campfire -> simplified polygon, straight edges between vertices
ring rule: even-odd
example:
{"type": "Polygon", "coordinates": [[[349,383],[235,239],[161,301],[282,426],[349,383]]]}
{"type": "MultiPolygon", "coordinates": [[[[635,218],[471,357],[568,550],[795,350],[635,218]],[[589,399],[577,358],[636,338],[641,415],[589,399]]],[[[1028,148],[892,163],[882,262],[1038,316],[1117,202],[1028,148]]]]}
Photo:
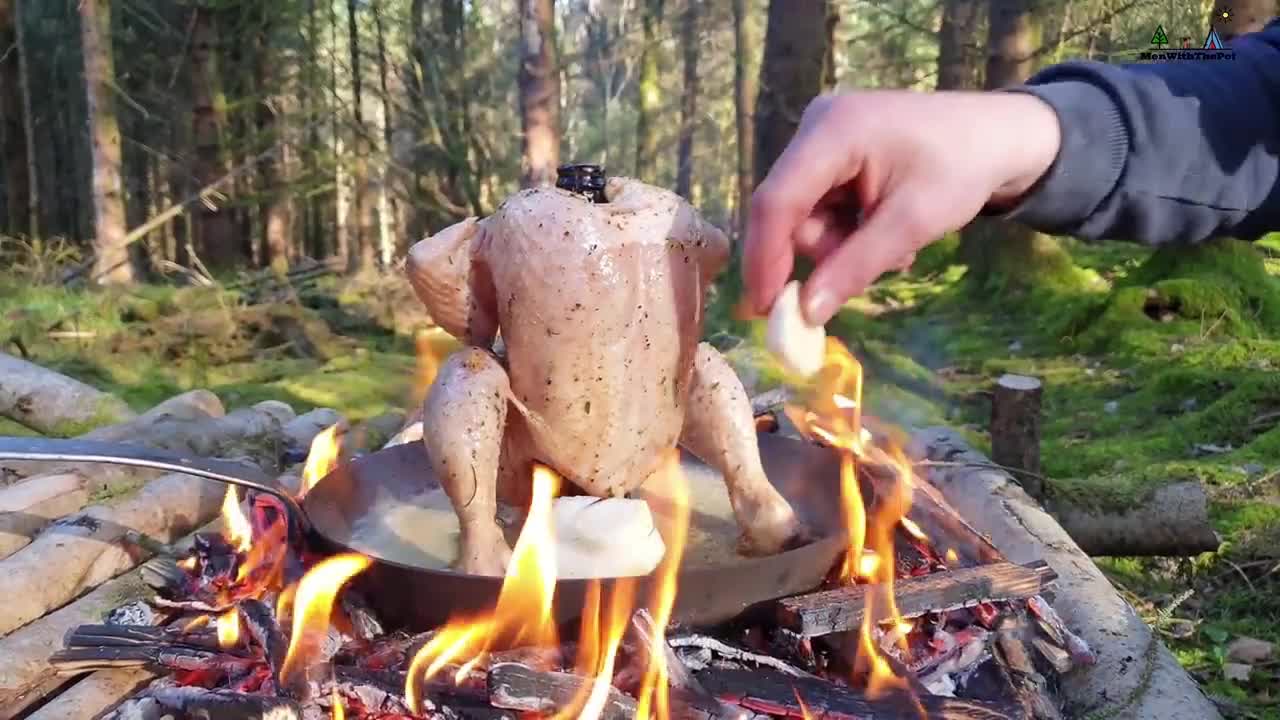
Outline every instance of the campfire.
{"type": "MultiPolygon", "coordinates": [[[[1060,718],[1055,689],[1059,675],[1095,659],[1089,647],[1067,629],[1043,594],[1056,576],[1045,564],[1012,564],[949,507],[908,456],[900,431],[863,413],[861,366],[842,344],[829,338],[824,369],[809,388],[804,402],[757,414],[757,427],[764,432],[792,433],[838,457],[845,550],[820,587],[748,609],[730,621],[709,627],[686,626],[678,616],[679,571],[691,514],[684,479],[674,453],[659,477],[671,489],[676,521],[664,528],[665,554],[650,577],[592,580],[577,622],[557,623],[553,506],[565,482],[548,466],[534,467],[531,497],[496,604],[480,612],[458,611],[442,626],[419,632],[386,625],[359,580],[374,561],[362,554],[313,548],[281,499],[265,493],[226,491],[219,530],[197,534],[188,552],[149,564],[156,598],[115,611],[107,623],[75,627],[51,661],[62,672],[140,666],[162,674],[111,713],[115,718],[480,718],[513,717],[578,718],[1060,718]]],[[[341,427],[334,426],[314,438],[297,492],[300,498],[343,462],[341,427]]],[[[439,602],[427,594],[413,603],[439,602]]]]}

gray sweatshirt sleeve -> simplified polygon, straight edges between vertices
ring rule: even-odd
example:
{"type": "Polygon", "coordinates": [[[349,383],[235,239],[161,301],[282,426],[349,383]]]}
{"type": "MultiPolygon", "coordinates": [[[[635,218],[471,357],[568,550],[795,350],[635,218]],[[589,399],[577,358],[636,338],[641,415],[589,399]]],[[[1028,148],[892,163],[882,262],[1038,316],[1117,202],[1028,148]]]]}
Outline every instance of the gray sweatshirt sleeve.
{"type": "Polygon", "coordinates": [[[1239,37],[1229,43],[1235,60],[1181,60],[1123,66],[1077,60],[1047,68],[1013,91],[1032,93],[1057,111],[1062,133],[1061,150],[1050,170],[1019,204],[1005,213],[984,212],[985,216],[1008,218],[1043,231],[1092,239],[1130,240],[1150,245],[1199,242],[1214,236],[1232,236],[1250,240],[1280,228],[1280,20],[1258,33],[1239,37]]]}

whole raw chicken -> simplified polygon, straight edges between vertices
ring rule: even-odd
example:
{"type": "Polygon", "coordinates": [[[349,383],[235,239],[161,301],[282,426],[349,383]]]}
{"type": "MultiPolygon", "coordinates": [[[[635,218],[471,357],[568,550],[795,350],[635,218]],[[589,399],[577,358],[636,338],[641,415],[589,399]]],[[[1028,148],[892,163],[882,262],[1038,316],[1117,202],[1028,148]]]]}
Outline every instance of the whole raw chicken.
{"type": "Polygon", "coordinates": [[[424,442],[432,464],[459,517],[461,535],[457,569],[471,574],[502,575],[512,554],[495,519],[497,498],[513,504],[528,502],[533,462],[545,464],[589,495],[618,498],[640,487],[659,466],[665,452],[679,444],[723,474],[741,535],[740,553],[773,554],[806,536],[789,504],[767,480],[762,467],[749,399],[735,371],[711,345],[700,342],[705,289],[729,260],[729,240],[676,194],[632,179],[612,178],[606,184],[603,204],[555,187],[527,189],[512,195],[487,219],[469,218],[413,245],[406,265],[412,286],[436,323],[469,346],[449,356],[440,369],[423,407],[424,442]],[[506,358],[491,350],[500,331],[506,358]]]}

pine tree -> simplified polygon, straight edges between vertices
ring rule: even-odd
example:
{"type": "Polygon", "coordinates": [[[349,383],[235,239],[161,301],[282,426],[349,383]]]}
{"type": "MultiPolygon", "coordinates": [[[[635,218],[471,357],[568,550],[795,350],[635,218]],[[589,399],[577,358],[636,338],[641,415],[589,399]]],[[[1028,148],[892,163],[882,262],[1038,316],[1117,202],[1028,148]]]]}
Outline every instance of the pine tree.
{"type": "Polygon", "coordinates": [[[1168,44],[1168,38],[1162,24],[1158,25],[1150,41],[1152,45],[1163,46],[1168,44]]]}

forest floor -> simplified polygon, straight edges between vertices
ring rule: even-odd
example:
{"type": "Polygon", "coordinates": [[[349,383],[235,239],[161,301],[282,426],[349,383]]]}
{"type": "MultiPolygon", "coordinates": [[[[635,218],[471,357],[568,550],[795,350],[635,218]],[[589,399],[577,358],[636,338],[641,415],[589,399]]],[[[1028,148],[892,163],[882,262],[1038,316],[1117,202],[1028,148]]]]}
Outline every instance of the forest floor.
{"type": "MultiPolygon", "coordinates": [[[[830,327],[865,362],[868,412],[908,427],[944,424],[963,429],[975,446],[988,452],[986,390],[1005,371],[1043,378],[1043,461],[1050,492],[1080,502],[1120,505],[1141,502],[1145,490],[1173,479],[1198,478],[1209,489],[1213,522],[1224,541],[1220,551],[1186,559],[1102,558],[1103,568],[1211,694],[1239,706],[1243,717],[1280,718],[1280,658],[1257,664],[1246,681],[1225,678],[1226,646],[1242,635],[1280,644],[1280,320],[1280,259],[1280,242],[1267,239],[1258,244],[1266,259],[1229,250],[1193,257],[1191,266],[1123,244],[1070,245],[1072,256],[1094,282],[1088,289],[1016,296],[974,293],[959,267],[947,267],[940,252],[925,252],[912,272],[884,280],[865,298],[844,309],[830,327]]],[[[232,408],[267,399],[285,400],[298,411],[330,406],[355,422],[392,410],[411,410],[425,388],[414,336],[425,318],[403,281],[344,282],[324,277],[289,297],[256,291],[146,286],[124,293],[94,294],[0,274],[0,340],[4,352],[17,353],[119,395],[140,411],[188,388],[208,388],[232,408]]],[[[707,335],[746,338],[730,354],[746,381],[761,390],[781,380],[759,346],[761,327],[716,320],[714,311],[707,335]]],[[[421,334],[439,357],[455,345],[446,336],[421,334]]],[[[0,419],[0,434],[26,432],[0,419]]]]}

